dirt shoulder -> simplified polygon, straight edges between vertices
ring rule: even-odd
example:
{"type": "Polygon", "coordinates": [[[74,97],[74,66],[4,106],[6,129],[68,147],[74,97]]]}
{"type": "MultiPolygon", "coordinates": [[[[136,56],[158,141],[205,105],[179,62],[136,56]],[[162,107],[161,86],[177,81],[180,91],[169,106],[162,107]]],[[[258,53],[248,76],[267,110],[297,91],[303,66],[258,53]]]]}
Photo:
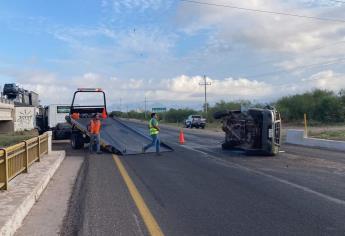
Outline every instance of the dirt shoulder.
{"type": "MultiPolygon", "coordinates": [[[[308,136],[314,138],[319,138],[323,139],[334,140],[345,141],[345,124],[337,124],[335,125],[324,125],[312,126],[308,127],[308,136]]],[[[283,136],[285,131],[285,134],[287,129],[297,129],[304,130],[304,127],[302,126],[290,125],[288,124],[284,126],[283,134],[283,136]]]]}

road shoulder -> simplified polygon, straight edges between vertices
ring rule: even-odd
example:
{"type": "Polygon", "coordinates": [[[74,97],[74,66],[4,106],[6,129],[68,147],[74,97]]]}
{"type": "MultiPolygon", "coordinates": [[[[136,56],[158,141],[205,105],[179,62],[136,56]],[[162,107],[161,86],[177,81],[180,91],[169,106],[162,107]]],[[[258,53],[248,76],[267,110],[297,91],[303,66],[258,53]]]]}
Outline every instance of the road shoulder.
{"type": "Polygon", "coordinates": [[[58,235],[61,229],[64,217],[67,211],[69,199],[70,198],[75,181],[78,175],[79,170],[83,162],[84,158],[83,156],[72,156],[68,155],[63,162],[51,180],[45,191],[39,200],[34,206],[24,221],[22,226],[16,233],[16,235],[58,235]]]}

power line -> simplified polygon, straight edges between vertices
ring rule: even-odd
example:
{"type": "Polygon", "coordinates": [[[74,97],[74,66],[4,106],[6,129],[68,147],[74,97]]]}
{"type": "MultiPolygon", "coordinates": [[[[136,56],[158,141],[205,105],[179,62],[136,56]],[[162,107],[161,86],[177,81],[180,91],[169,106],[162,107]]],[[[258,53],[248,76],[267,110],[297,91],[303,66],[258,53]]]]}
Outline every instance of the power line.
{"type": "MultiPolygon", "coordinates": [[[[328,44],[326,44],[316,48],[312,48],[308,50],[303,52],[305,55],[305,53],[309,53],[313,54],[316,51],[320,50],[337,45],[345,43],[345,40],[340,40],[342,41],[338,41],[328,44]]],[[[274,60],[266,60],[266,61],[250,65],[247,66],[250,68],[251,68],[259,66],[268,64],[277,63],[281,62],[282,61],[274,60]]]]}
{"type": "Polygon", "coordinates": [[[182,2],[186,2],[201,5],[206,5],[211,6],[228,8],[246,11],[256,12],[268,14],[279,15],[287,16],[292,17],[305,18],[315,20],[332,22],[341,23],[345,23],[345,19],[327,18],[312,16],[303,15],[290,13],[280,12],[265,10],[264,10],[249,8],[240,7],[232,5],[227,5],[211,3],[197,1],[191,0],[179,0],[182,2]]]}
{"type": "Polygon", "coordinates": [[[328,1],[340,3],[345,3],[345,1],[335,0],[328,0],[328,1]]]}
{"type": "Polygon", "coordinates": [[[253,75],[243,76],[240,77],[247,78],[255,78],[267,76],[274,75],[286,72],[291,72],[298,71],[312,67],[319,66],[324,66],[336,64],[340,63],[345,63],[345,57],[343,58],[341,58],[320,63],[316,63],[307,65],[299,66],[292,69],[284,70],[279,70],[265,73],[253,75]]]}

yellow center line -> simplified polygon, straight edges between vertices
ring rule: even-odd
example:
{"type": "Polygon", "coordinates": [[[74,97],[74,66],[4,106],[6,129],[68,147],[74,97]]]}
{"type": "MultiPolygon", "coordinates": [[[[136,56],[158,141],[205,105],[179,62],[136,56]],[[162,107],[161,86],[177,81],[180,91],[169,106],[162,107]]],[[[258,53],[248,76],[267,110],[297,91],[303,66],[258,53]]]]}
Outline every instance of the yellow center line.
{"type": "Polygon", "coordinates": [[[164,235],[157,222],[150,211],[145,202],[143,198],[137,189],[135,185],[128,174],[124,166],[121,161],[117,155],[113,155],[113,158],[126,185],[139,211],[150,234],[150,235],[155,236],[164,236],[164,235]]]}

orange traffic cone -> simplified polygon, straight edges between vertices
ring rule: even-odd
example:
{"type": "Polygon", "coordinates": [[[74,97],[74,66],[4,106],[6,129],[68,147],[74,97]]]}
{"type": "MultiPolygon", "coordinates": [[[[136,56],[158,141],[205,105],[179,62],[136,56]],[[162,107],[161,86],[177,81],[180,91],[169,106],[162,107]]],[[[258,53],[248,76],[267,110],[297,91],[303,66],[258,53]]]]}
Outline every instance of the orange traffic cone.
{"type": "Polygon", "coordinates": [[[179,140],[180,144],[184,144],[185,143],[184,132],[183,134],[183,130],[182,127],[180,131],[179,140]]]}
{"type": "Polygon", "coordinates": [[[102,118],[105,119],[107,118],[107,113],[104,107],[102,113],[102,118]]]}

